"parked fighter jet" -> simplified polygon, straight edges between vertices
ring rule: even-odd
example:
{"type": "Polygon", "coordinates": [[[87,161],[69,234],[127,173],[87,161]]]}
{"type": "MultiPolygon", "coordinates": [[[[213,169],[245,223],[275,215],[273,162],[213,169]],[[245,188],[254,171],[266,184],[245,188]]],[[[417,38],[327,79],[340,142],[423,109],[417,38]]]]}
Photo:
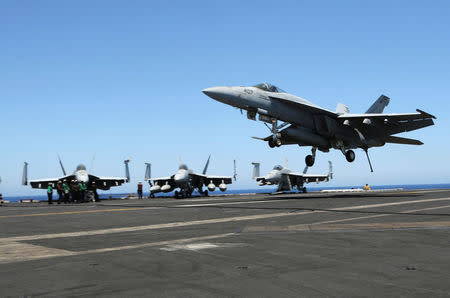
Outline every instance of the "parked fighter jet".
{"type": "MultiPolygon", "coordinates": [[[[232,184],[232,177],[222,176],[214,176],[206,175],[210,160],[210,157],[209,157],[201,174],[194,173],[193,169],[189,169],[185,164],[180,164],[178,171],[173,175],[169,177],[164,177],[151,179],[151,164],[146,162],[146,167],[145,180],[149,182],[150,186],[150,197],[155,197],[155,193],[162,192],[170,192],[179,187],[180,191],[175,191],[175,198],[180,198],[191,197],[193,190],[197,189],[199,193],[208,196],[208,190],[211,192],[215,190],[217,185],[221,191],[226,191],[227,188],[226,184],[232,184]],[[203,191],[203,186],[207,186],[207,190],[203,191]]],[[[235,172],[234,177],[236,180],[236,174],[235,172]]]]}
{"type": "Polygon", "coordinates": [[[328,175],[320,175],[306,174],[308,169],[307,165],[302,173],[297,173],[287,168],[287,163],[284,168],[280,165],[276,165],[266,176],[262,177],[260,175],[260,163],[253,162],[252,165],[254,166],[252,178],[257,180],[260,186],[269,185],[278,185],[277,191],[291,191],[295,186],[300,191],[306,192],[306,187],[304,187],[304,183],[309,183],[314,182],[318,183],[323,181],[327,182],[333,178],[332,165],[331,161],[329,161],[329,171],[328,175]]]}
{"type": "Polygon", "coordinates": [[[86,186],[88,191],[94,192],[96,198],[98,197],[96,193],[97,189],[108,190],[112,187],[121,185],[124,183],[130,183],[130,177],[129,168],[128,164],[130,160],[124,160],[125,168],[125,177],[102,177],[93,175],[88,172],[83,164],[78,165],[75,170],[73,174],[67,175],[66,171],[60,159],[59,158],[59,162],[63,173],[63,177],[40,179],[32,180],[28,181],[28,163],[26,162],[24,163],[22,184],[25,185],[30,184],[32,188],[46,189],[50,185],[54,189],[59,181],[64,182],[70,182],[74,180],[80,183],[84,183],[86,186]]]}
{"type": "Polygon", "coordinates": [[[388,104],[390,99],[382,94],[364,114],[351,114],[348,107],[339,103],[335,112],[322,108],[304,99],[288,93],[268,83],[263,83],[254,86],[246,87],[215,87],[204,89],[203,93],[218,101],[246,111],[249,119],[256,120],[256,115],[268,127],[272,134],[265,138],[254,138],[267,141],[270,147],[293,144],[301,146],[312,146],[312,154],[305,157],[306,166],[312,166],[315,161],[316,149],[327,153],[331,148],[341,150],[348,162],[354,162],[355,154],[352,149],[360,148],[364,150],[367,156],[371,170],[373,171],[368,152],[368,148],[382,146],[389,143],[416,145],[422,145],[422,141],[392,136],[399,133],[410,131],[433,125],[434,116],[417,109],[418,113],[396,114],[383,114],[383,110],[388,104]],[[277,125],[280,120],[285,122],[277,125]]]}

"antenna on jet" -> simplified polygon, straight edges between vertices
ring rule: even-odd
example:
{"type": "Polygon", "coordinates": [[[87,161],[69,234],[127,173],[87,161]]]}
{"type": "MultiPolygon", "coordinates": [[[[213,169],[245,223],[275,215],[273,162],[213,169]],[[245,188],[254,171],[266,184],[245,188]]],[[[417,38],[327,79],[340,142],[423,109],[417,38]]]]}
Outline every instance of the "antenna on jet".
{"type": "Polygon", "coordinates": [[[94,163],[96,155],[96,153],[94,153],[93,157],[92,157],[88,173],[92,173],[91,172],[93,168],[94,163]]]}
{"type": "Polygon", "coordinates": [[[58,153],[58,158],[63,174],[63,175],[67,175],[62,162],[60,157],[58,153]]]}

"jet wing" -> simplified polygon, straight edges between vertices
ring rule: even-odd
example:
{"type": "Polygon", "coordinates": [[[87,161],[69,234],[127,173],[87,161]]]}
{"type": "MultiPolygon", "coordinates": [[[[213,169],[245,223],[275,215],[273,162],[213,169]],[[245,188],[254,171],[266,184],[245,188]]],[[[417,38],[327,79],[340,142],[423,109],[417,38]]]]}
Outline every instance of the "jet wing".
{"type": "Polygon", "coordinates": [[[331,176],[327,175],[315,175],[311,174],[295,173],[285,173],[281,175],[287,177],[292,185],[296,185],[305,183],[309,183],[316,182],[316,183],[323,182],[328,182],[331,176]]]}
{"type": "Polygon", "coordinates": [[[326,115],[335,118],[339,115],[331,111],[324,109],[305,100],[305,101],[296,100],[283,98],[281,97],[269,96],[270,99],[287,104],[300,109],[309,111],[313,113],[313,114],[317,114],[326,115]]]}
{"type": "Polygon", "coordinates": [[[338,116],[338,119],[350,121],[350,126],[361,126],[366,119],[373,121],[373,124],[377,125],[381,125],[384,127],[387,134],[390,135],[414,130],[429,126],[434,125],[433,119],[436,119],[436,117],[418,109],[416,113],[392,114],[345,114],[338,116]]]}
{"type": "Polygon", "coordinates": [[[32,188],[43,189],[47,189],[50,183],[53,186],[51,187],[56,187],[57,182],[60,181],[66,180],[70,181],[70,180],[74,179],[75,176],[73,175],[69,175],[67,176],[56,178],[49,178],[32,180],[28,181],[28,182],[32,188]]]}
{"type": "Polygon", "coordinates": [[[116,177],[98,177],[90,175],[89,176],[90,181],[94,181],[98,188],[108,190],[110,187],[119,186],[123,184],[128,182],[128,178],[116,177]]]}
{"type": "Polygon", "coordinates": [[[317,182],[315,183],[324,182],[328,182],[330,178],[329,175],[318,175],[308,174],[304,174],[303,177],[304,182],[306,183],[317,182]]]}
{"type": "Polygon", "coordinates": [[[228,176],[213,176],[209,175],[197,174],[193,173],[195,174],[190,174],[193,179],[193,180],[200,181],[205,185],[207,185],[212,182],[213,184],[218,185],[222,183],[227,184],[232,184],[232,177],[228,176]]]}
{"type": "Polygon", "coordinates": [[[431,119],[436,119],[436,117],[418,109],[417,110],[418,113],[402,113],[382,114],[384,113],[378,114],[343,114],[338,116],[339,119],[347,120],[351,120],[378,119],[384,119],[396,121],[418,120],[431,119]]]}
{"type": "Polygon", "coordinates": [[[151,179],[154,185],[158,184],[156,185],[162,186],[167,184],[174,188],[176,187],[176,185],[174,181],[173,177],[161,177],[157,178],[151,179]]]}

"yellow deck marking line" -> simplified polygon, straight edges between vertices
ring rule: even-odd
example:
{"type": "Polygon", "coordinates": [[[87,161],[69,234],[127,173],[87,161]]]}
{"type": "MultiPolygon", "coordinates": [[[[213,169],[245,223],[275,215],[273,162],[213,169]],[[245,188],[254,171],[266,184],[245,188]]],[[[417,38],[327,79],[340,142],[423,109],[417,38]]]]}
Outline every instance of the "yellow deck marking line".
{"type": "MultiPolygon", "coordinates": [[[[197,225],[212,224],[234,222],[256,220],[271,218],[303,215],[315,213],[329,212],[325,210],[321,210],[317,211],[287,212],[272,213],[242,216],[221,218],[217,218],[202,220],[176,222],[139,226],[104,229],[87,231],[71,232],[65,233],[45,234],[25,236],[20,236],[5,238],[0,238],[0,241],[21,241],[45,239],[87,236],[138,231],[158,229],[182,227],[197,225]]],[[[424,202],[445,201],[450,200],[450,198],[438,198],[440,199],[419,200],[388,203],[355,206],[343,207],[329,210],[349,210],[373,208],[387,206],[408,204],[424,202]]]]}
{"type": "Polygon", "coordinates": [[[92,210],[72,211],[60,212],[40,213],[22,214],[10,215],[6,215],[0,216],[0,218],[8,218],[27,217],[41,216],[56,215],[75,214],[92,213],[107,212],[128,211],[142,210],[149,209],[155,209],[159,207],[148,207],[124,208],[107,209],[99,210],[92,210]]]}

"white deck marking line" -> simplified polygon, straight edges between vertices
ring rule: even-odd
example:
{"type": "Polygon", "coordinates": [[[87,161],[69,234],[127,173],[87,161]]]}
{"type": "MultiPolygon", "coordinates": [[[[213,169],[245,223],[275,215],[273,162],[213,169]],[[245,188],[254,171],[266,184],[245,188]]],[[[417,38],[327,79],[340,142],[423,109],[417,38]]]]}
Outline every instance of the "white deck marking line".
{"type": "MultiPolygon", "coordinates": [[[[182,227],[188,226],[210,224],[245,221],[256,220],[280,217],[295,216],[323,212],[329,212],[326,210],[319,210],[317,211],[285,212],[260,214],[254,215],[209,219],[190,221],[156,224],[140,226],[116,228],[74,232],[36,235],[10,237],[4,238],[0,238],[0,241],[21,241],[47,239],[58,238],[87,236],[138,231],[158,229],[182,227]]],[[[435,199],[407,201],[366,205],[353,206],[329,209],[331,211],[337,211],[363,209],[373,208],[396,205],[442,201],[448,201],[450,198],[438,198],[435,199]]]]}
{"type": "MultiPolygon", "coordinates": [[[[206,207],[210,206],[210,207],[226,205],[243,204],[269,203],[272,203],[286,201],[293,201],[293,199],[282,199],[278,200],[269,200],[253,201],[231,202],[220,203],[204,204],[179,205],[175,207],[206,207]]],[[[389,203],[384,203],[378,204],[366,205],[370,207],[367,208],[373,208],[381,206],[387,206],[400,205],[406,202],[414,203],[427,202],[447,200],[450,200],[450,198],[438,198],[436,199],[419,200],[409,201],[404,201],[389,203]]],[[[351,206],[349,207],[331,208],[327,210],[333,211],[359,209],[365,208],[361,206],[351,206]]]]}
{"type": "Polygon", "coordinates": [[[4,242],[0,244],[0,249],[2,253],[0,255],[0,264],[16,262],[32,260],[37,259],[57,257],[64,256],[71,256],[76,254],[71,251],[61,249],[51,248],[43,246],[35,245],[24,243],[10,241],[12,242],[4,242]]]}
{"type": "Polygon", "coordinates": [[[0,249],[8,251],[5,255],[4,253],[0,254],[0,264],[19,262],[58,257],[75,256],[88,254],[109,252],[132,249],[180,244],[223,238],[235,235],[235,233],[223,233],[225,234],[220,234],[205,236],[171,240],[163,241],[116,247],[78,251],[78,252],[59,249],[50,248],[43,246],[29,244],[11,241],[0,244],[0,249]]]}
{"type": "MultiPolygon", "coordinates": [[[[335,220],[323,221],[319,222],[311,223],[311,225],[322,224],[334,223],[341,222],[352,221],[362,219],[368,219],[382,217],[388,216],[392,216],[393,214],[376,214],[378,215],[363,216],[350,218],[335,220]]],[[[444,206],[431,207],[427,208],[410,210],[399,212],[400,213],[406,213],[404,214],[410,213],[433,210],[441,209],[450,208],[450,205],[446,205],[444,206]]],[[[401,215],[399,214],[394,214],[396,215],[401,215]]]]}
{"type": "MultiPolygon", "coordinates": [[[[252,226],[246,227],[242,232],[251,232],[274,231],[309,231],[312,226],[319,225],[327,224],[344,222],[365,219],[369,219],[388,216],[392,216],[392,214],[378,214],[376,215],[364,216],[341,219],[324,221],[323,221],[306,224],[293,225],[281,227],[276,227],[252,226]]],[[[403,211],[400,213],[411,213],[423,211],[442,209],[446,208],[450,208],[450,205],[441,206],[433,207],[418,209],[403,211]]]]}
{"type": "Polygon", "coordinates": [[[134,211],[152,209],[161,209],[161,207],[155,207],[157,206],[153,207],[147,207],[127,208],[129,207],[123,208],[103,209],[93,210],[89,210],[67,211],[54,212],[38,213],[19,214],[9,215],[4,215],[0,216],[0,220],[2,218],[8,218],[29,217],[43,216],[56,215],[81,214],[99,213],[104,212],[108,212],[129,211],[134,211]]]}

